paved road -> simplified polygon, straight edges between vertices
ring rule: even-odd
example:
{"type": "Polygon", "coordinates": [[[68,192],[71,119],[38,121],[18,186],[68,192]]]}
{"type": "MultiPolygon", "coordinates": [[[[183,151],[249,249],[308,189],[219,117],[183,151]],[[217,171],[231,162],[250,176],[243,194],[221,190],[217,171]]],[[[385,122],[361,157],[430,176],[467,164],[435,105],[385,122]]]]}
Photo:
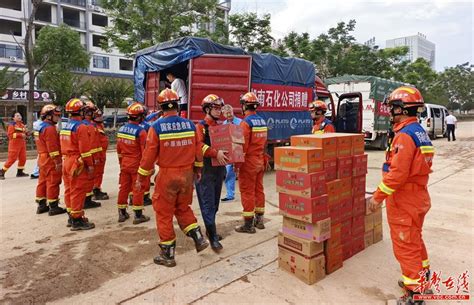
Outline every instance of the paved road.
{"type": "MultiPolygon", "coordinates": [[[[0,302],[17,304],[55,302],[60,304],[85,303],[115,304],[178,303],[254,303],[385,304],[385,300],[399,295],[400,291],[396,284],[399,274],[399,268],[393,256],[386,222],[384,218],[384,240],[344,262],[344,267],[311,287],[277,268],[277,246],[276,236],[281,226],[281,218],[278,214],[273,172],[265,176],[267,200],[266,229],[252,236],[236,234],[232,228],[240,222],[240,198],[233,202],[221,204],[217,225],[225,238],[223,242],[225,250],[216,256],[210,249],[196,255],[191,241],[182,235],[178,235],[177,267],[170,269],[154,265],[151,258],[158,252],[154,220],[138,226],[127,223],[118,225],[115,203],[117,197],[118,167],[115,154],[111,151],[108,155],[104,188],[112,197],[99,209],[87,210],[87,216],[96,223],[96,229],[85,232],[71,232],[65,227],[66,219],[64,215],[52,217],[35,214],[34,196],[36,181],[25,178],[15,178],[12,170],[7,175],[7,180],[0,182],[1,201],[0,206],[1,233],[0,270],[0,302]]],[[[458,141],[448,143],[444,138],[434,141],[437,153],[429,187],[432,199],[432,209],[426,219],[424,235],[434,270],[441,271],[444,277],[456,277],[466,270],[473,271],[473,210],[472,206],[473,172],[474,122],[459,123],[458,141]]],[[[368,189],[374,189],[379,182],[383,151],[369,151],[368,189]]],[[[201,222],[197,200],[194,199],[193,207],[201,222]]],[[[34,164],[32,160],[27,162],[27,170],[31,170],[34,164]]],[[[152,208],[146,208],[145,213],[152,216],[152,208]]]]}

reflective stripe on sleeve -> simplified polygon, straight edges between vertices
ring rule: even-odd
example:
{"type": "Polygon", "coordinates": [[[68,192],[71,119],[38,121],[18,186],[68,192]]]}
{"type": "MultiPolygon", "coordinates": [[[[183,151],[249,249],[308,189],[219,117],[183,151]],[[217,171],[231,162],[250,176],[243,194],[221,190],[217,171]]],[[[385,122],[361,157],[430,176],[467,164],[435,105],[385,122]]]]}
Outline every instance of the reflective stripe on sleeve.
{"type": "Polygon", "coordinates": [[[149,176],[151,175],[151,171],[146,170],[140,167],[139,166],[138,173],[139,174],[143,176],[149,176]]]}
{"type": "Polygon", "coordinates": [[[379,189],[386,194],[389,195],[393,194],[393,193],[395,190],[387,186],[382,182],[378,185],[378,187],[379,189]]]}
{"type": "Polygon", "coordinates": [[[418,147],[420,148],[422,154],[433,153],[435,152],[433,151],[435,151],[433,146],[422,146],[418,147]]]}
{"type": "Polygon", "coordinates": [[[122,133],[118,133],[117,136],[117,138],[119,138],[131,140],[135,140],[136,138],[135,136],[122,133]]]}
{"type": "Polygon", "coordinates": [[[202,153],[205,154],[205,153],[210,147],[208,145],[204,144],[202,148],[202,153]]]}
{"type": "Polygon", "coordinates": [[[54,152],[50,152],[49,155],[51,157],[55,157],[60,155],[60,152],[58,151],[52,151],[54,152]]]}

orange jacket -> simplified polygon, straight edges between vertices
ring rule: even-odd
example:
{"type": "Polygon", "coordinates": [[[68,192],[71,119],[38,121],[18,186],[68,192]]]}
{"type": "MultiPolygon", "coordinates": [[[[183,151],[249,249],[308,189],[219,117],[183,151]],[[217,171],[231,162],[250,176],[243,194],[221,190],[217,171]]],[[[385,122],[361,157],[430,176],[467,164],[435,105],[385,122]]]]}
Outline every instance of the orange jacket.
{"type": "Polygon", "coordinates": [[[147,138],[147,134],[145,130],[139,123],[130,121],[129,123],[119,128],[117,135],[117,152],[121,169],[130,169],[135,171],[138,169],[143,152],[145,148],[145,143],[147,138]]]}
{"type": "Polygon", "coordinates": [[[92,166],[93,162],[91,148],[91,144],[89,131],[89,127],[83,123],[80,117],[76,116],[70,118],[67,124],[63,128],[60,132],[60,137],[61,151],[62,155],[69,156],[80,156],[83,162],[88,166],[92,166]]]}
{"type": "Polygon", "coordinates": [[[13,147],[25,145],[26,141],[27,133],[27,129],[23,123],[21,122],[17,122],[13,121],[9,123],[7,130],[7,134],[9,142],[9,145],[13,145],[13,147]]]}
{"type": "Polygon", "coordinates": [[[105,153],[107,150],[109,142],[108,137],[105,132],[104,124],[102,123],[96,123],[96,127],[98,132],[99,138],[99,142],[103,152],[105,153]]]}
{"type": "Polygon", "coordinates": [[[102,149],[99,136],[99,133],[96,127],[96,123],[90,120],[84,118],[83,123],[88,127],[88,131],[90,136],[90,141],[92,157],[95,161],[100,160],[101,156],[102,149]]]}
{"type": "Polygon", "coordinates": [[[324,117],[322,117],[322,118],[316,121],[314,121],[314,124],[312,129],[312,133],[314,134],[327,133],[331,133],[335,132],[335,130],[334,126],[330,120],[324,117]]]}
{"type": "Polygon", "coordinates": [[[41,123],[39,130],[34,132],[37,151],[40,156],[40,165],[44,165],[43,162],[47,164],[49,160],[55,164],[59,164],[62,163],[60,149],[60,139],[56,127],[51,121],[46,120],[41,123]]]}
{"type": "Polygon", "coordinates": [[[253,156],[259,156],[263,157],[265,154],[265,150],[267,139],[267,128],[265,120],[258,115],[253,111],[247,114],[244,118],[240,124],[243,130],[245,141],[243,149],[246,157],[253,156]]]}
{"type": "Polygon", "coordinates": [[[215,149],[210,146],[209,147],[210,143],[206,143],[206,129],[205,125],[210,126],[216,126],[217,122],[214,120],[206,117],[205,119],[196,124],[196,133],[198,141],[203,153],[203,156],[207,158],[216,158],[217,156],[218,150],[215,149]]]}
{"type": "Polygon", "coordinates": [[[432,162],[434,154],[434,148],[428,136],[422,126],[417,122],[417,118],[410,118],[394,126],[395,136],[386,154],[386,161],[383,166],[383,179],[378,188],[374,194],[374,198],[377,202],[381,202],[387,197],[391,195],[399,189],[403,189],[404,185],[411,184],[411,189],[416,191],[416,187],[422,188],[426,188],[431,170],[432,162]]]}
{"type": "Polygon", "coordinates": [[[202,150],[197,139],[196,132],[196,127],[190,120],[174,115],[166,114],[153,124],[148,133],[145,150],[142,157],[138,171],[140,179],[152,174],[155,161],[160,168],[194,167],[202,168],[203,164],[203,157],[202,150]]]}

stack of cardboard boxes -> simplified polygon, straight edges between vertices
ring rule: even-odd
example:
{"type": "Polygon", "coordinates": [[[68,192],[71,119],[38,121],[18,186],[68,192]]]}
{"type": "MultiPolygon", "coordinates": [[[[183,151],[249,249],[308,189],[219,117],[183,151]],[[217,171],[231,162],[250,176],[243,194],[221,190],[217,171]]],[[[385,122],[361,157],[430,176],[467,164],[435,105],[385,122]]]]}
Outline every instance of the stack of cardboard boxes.
{"type": "MultiPolygon", "coordinates": [[[[243,145],[245,141],[242,128],[240,126],[232,124],[228,124],[224,125],[210,126],[209,129],[209,133],[212,147],[217,150],[222,150],[227,151],[227,155],[229,159],[228,163],[230,164],[244,162],[243,145]]],[[[211,161],[213,166],[217,166],[219,165],[216,159],[214,157],[211,161]]]]}
{"type": "Polygon", "coordinates": [[[275,153],[276,183],[279,194],[279,202],[280,212],[283,216],[283,228],[279,235],[279,267],[295,274],[309,285],[323,278],[325,274],[330,274],[343,266],[343,261],[358,253],[373,243],[381,240],[381,210],[374,213],[366,212],[365,194],[366,192],[367,156],[364,152],[364,136],[360,134],[351,134],[329,133],[330,134],[292,136],[291,146],[276,148],[275,153]]]}

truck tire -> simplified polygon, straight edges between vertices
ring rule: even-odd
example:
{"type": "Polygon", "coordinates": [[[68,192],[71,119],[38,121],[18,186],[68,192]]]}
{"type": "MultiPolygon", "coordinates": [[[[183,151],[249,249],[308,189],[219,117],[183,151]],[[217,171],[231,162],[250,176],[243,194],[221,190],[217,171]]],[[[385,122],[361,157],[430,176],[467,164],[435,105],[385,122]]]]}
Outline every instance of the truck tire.
{"type": "Polygon", "coordinates": [[[379,135],[377,141],[379,141],[378,144],[378,149],[381,150],[386,150],[388,146],[388,138],[386,133],[379,135]]]}

